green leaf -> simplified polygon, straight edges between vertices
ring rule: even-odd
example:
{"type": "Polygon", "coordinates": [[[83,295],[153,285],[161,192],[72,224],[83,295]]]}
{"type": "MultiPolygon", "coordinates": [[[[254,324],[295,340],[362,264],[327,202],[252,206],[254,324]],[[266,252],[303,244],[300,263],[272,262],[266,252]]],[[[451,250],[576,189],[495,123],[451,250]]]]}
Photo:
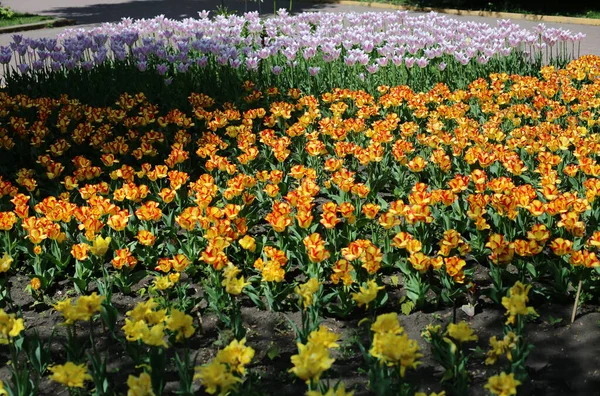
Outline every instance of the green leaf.
{"type": "Polygon", "coordinates": [[[530,262],[526,264],[526,268],[533,277],[536,278],[537,276],[537,271],[533,263],[530,262]]]}
{"type": "Polygon", "coordinates": [[[268,349],[267,352],[267,357],[271,360],[273,360],[281,355],[280,353],[280,349],[274,344],[272,343],[268,349]]]}
{"type": "Polygon", "coordinates": [[[409,300],[401,304],[401,311],[404,315],[409,316],[415,306],[415,304],[414,302],[409,300]]]}

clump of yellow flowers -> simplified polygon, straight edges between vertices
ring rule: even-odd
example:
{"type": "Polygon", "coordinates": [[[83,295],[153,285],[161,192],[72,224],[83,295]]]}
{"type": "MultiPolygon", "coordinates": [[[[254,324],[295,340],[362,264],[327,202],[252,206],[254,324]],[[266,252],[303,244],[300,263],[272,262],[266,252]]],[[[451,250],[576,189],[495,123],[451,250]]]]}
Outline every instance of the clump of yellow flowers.
{"type": "Polygon", "coordinates": [[[1,258],[0,259],[0,273],[8,272],[10,268],[13,261],[14,261],[12,257],[7,253],[5,252],[1,258]]]}
{"type": "Polygon", "coordinates": [[[137,377],[129,375],[127,380],[128,390],[127,396],[154,396],[155,394],[152,387],[152,383],[151,378],[149,374],[144,372],[137,377]]]}
{"type": "Polygon", "coordinates": [[[151,346],[155,346],[168,347],[165,338],[165,328],[175,333],[177,342],[189,338],[194,334],[195,330],[192,317],[176,309],[171,309],[169,316],[166,309],[158,309],[158,304],[151,297],[148,301],[139,303],[134,309],[126,313],[125,325],[122,327],[128,341],[133,342],[140,340],[145,344],[151,346]]]}
{"type": "Polygon", "coordinates": [[[518,315],[526,316],[529,315],[537,315],[537,314],[533,307],[527,307],[528,301],[529,303],[528,294],[532,286],[530,285],[525,285],[518,281],[509,290],[508,296],[502,298],[502,304],[507,310],[506,314],[508,317],[506,324],[515,324],[515,320],[518,315]]]}
{"type": "Polygon", "coordinates": [[[312,385],[318,382],[323,372],[329,369],[335,360],[330,355],[330,349],[338,348],[337,340],[339,339],[339,335],[327,329],[325,326],[321,325],[318,329],[310,333],[306,344],[298,343],[298,354],[292,356],[291,361],[294,366],[290,371],[303,380],[312,388],[312,385]]]}
{"type": "Polygon", "coordinates": [[[101,311],[101,305],[105,298],[104,296],[99,296],[95,292],[88,296],[80,296],[73,305],[71,298],[68,298],[54,305],[54,309],[62,314],[65,320],[65,324],[70,325],[78,321],[89,321],[92,316],[101,311]]]}
{"type": "Polygon", "coordinates": [[[230,393],[238,384],[243,382],[243,377],[246,372],[245,368],[251,361],[255,353],[254,349],[245,345],[246,340],[245,338],[240,341],[234,340],[226,347],[218,352],[216,357],[210,362],[203,366],[195,367],[196,373],[193,380],[199,380],[205,388],[206,392],[210,394],[226,395],[230,393]]]}
{"type": "Polygon", "coordinates": [[[314,300],[314,295],[319,291],[321,284],[317,278],[311,278],[305,283],[300,285],[295,288],[295,292],[302,300],[304,311],[313,304],[314,300]]]}
{"type": "Polygon", "coordinates": [[[407,334],[404,333],[404,329],[400,326],[397,313],[380,314],[370,328],[374,333],[372,345],[369,354],[379,360],[380,364],[390,366],[400,366],[400,377],[404,377],[407,368],[415,368],[421,363],[417,360],[423,356],[416,341],[409,339],[407,334]]]}
{"type": "Polygon", "coordinates": [[[384,289],[384,286],[378,286],[375,280],[368,280],[366,286],[366,287],[360,285],[360,289],[358,293],[352,293],[353,300],[357,302],[357,303],[360,308],[363,304],[368,308],[370,303],[377,298],[378,292],[384,289]]]}
{"type": "Polygon", "coordinates": [[[511,331],[506,334],[502,340],[498,340],[496,336],[491,337],[489,341],[490,343],[490,350],[487,351],[485,363],[487,365],[492,365],[496,363],[499,357],[505,354],[508,360],[512,362],[512,355],[511,351],[516,347],[516,343],[518,338],[514,332],[511,331]]]}
{"type": "Polygon", "coordinates": [[[305,396],[353,396],[354,392],[352,391],[346,392],[345,386],[342,382],[335,388],[330,388],[324,393],[319,390],[308,391],[305,396]]]}
{"type": "Polygon", "coordinates": [[[478,336],[474,334],[474,330],[464,321],[462,321],[457,324],[450,323],[447,328],[447,335],[451,338],[460,343],[472,341],[478,341],[478,336]]]}
{"type": "Polygon", "coordinates": [[[0,309],[0,345],[4,344],[8,344],[10,339],[13,338],[18,337],[20,333],[24,330],[24,322],[22,318],[16,318],[16,314],[8,314],[2,309],[0,309]]]}
{"type": "Polygon", "coordinates": [[[63,365],[53,365],[48,368],[51,373],[50,379],[55,382],[59,383],[68,387],[69,388],[84,388],[85,381],[93,380],[91,376],[88,372],[87,366],[83,363],[78,365],[72,362],[68,362],[63,365]]]}
{"type": "Polygon", "coordinates": [[[499,375],[493,376],[489,378],[488,383],[483,387],[489,390],[493,395],[500,396],[508,396],[517,394],[517,387],[522,383],[515,379],[513,373],[507,374],[503,372],[499,375]]]}
{"type": "Polygon", "coordinates": [[[244,276],[237,276],[241,272],[239,268],[230,263],[223,269],[223,277],[222,286],[224,286],[226,292],[232,295],[238,295],[242,293],[243,288],[249,284],[248,282],[245,282],[244,276]]]}

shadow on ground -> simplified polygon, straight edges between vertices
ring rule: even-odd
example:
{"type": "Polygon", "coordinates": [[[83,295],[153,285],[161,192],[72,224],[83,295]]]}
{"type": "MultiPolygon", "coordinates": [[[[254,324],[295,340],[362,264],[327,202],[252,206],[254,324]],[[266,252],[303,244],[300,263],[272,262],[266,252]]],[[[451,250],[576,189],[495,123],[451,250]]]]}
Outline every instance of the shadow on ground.
{"type": "MultiPolygon", "coordinates": [[[[274,9],[287,8],[291,4],[287,1],[280,1],[275,4],[271,1],[260,3],[256,1],[214,0],[138,0],[118,3],[111,3],[80,5],[75,5],[67,7],[57,7],[45,9],[41,12],[56,16],[75,20],[79,24],[96,24],[106,22],[118,22],[125,16],[135,19],[146,18],[152,18],[163,13],[169,19],[198,18],[198,11],[207,10],[215,12],[221,7],[225,7],[229,12],[236,12],[240,14],[246,11],[258,11],[262,14],[272,14],[274,9]]],[[[321,11],[327,5],[307,2],[293,2],[292,7],[293,12],[314,11],[321,11]]]]}

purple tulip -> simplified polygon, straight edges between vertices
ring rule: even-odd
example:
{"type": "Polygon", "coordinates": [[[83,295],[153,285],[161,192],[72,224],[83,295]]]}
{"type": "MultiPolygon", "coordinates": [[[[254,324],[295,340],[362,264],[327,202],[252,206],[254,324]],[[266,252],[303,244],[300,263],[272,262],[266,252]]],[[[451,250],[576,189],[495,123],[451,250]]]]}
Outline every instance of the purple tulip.
{"type": "Polygon", "coordinates": [[[308,69],[310,76],[315,76],[319,73],[320,69],[320,67],[309,67],[308,69]]]}
{"type": "Polygon", "coordinates": [[[159,75],[161,75],[161,76],[166,74],[168,69],[168,66],[164,64],[160,64],[156,66],[156,69],[159,75]]]}
{"type": "Polygon", "coordinates": [[[272,74],[276,75],[280,75],[283,69],[281,66],[273,66],[271,69],[272,74]]]}

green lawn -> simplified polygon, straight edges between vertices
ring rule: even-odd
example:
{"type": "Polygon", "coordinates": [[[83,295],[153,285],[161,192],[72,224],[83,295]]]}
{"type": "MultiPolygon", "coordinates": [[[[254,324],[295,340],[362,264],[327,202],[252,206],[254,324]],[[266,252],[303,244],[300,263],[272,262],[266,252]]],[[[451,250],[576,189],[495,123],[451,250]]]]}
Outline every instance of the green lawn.
{"type": "Polygon", "coordinates": [[[27,14],[20,14],[16,13],[12,18],[8,19],[0,19],[0,27],[6,27],[10,26],[28,24],[49,20],[53,19],[52,17],[35,15],[27,14]]]}
{"type": "MultiPolygon", "coordinates": [[[[600,19],[600,11],[590,11],[584,12],[575,12],[551,13],[546,15],[575,17],[595,19],[600,19]]],[[[371,2],[407,6],[416,6],[419,4],[413,0],[358,0],[365,3],[371,2]]],[[[483,10],[483,11],[506,12],[520,13],[527,14],[542,14],[531,10],[519,9],[521,8],[513,9],[475,9],[467,8],[468,10],[475,11],[483,10]]],[[[439,5],[438,8],[453,8],[455,7],[439,5]]],[[[430,6],[435,8],[434,4],[430,6]]]]}

